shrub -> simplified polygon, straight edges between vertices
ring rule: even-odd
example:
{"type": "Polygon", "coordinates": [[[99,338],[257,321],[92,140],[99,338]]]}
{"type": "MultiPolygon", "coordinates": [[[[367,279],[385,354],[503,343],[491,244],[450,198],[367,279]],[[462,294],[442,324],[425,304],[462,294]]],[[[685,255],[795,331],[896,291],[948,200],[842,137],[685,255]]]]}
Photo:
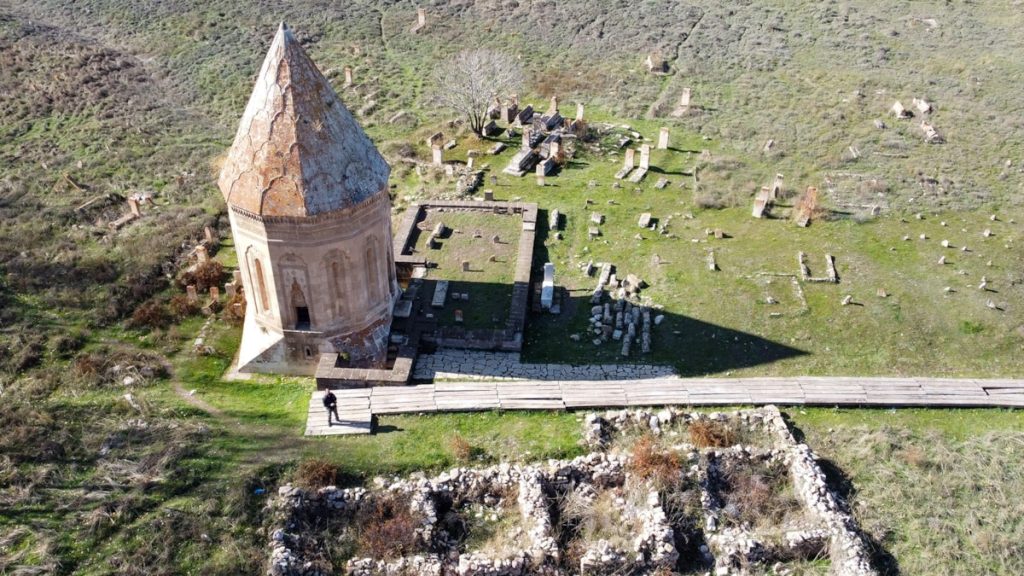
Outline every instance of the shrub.
{"type": "Polygon", "coordinates": [[[754,526],[761,525],[779,525],[788,514],[800,510],[800,504],[788,490],[788,472],[782,463],[758,462],[731,462],[723,467],[721,478],[726,513],[738,523],[754,526]]]}
{"type": "Polygon", "coordinates": [[[198,314],[200,310],[198,302],[190,301],[186,295],[178,294],[170,298],[168,305],[170,313],[176,320],[181,319],[198,314]]]}
{"type": "Polygon", "coordinates": [[[708,420],[695,420],[689,424],[688,429],[692,443],[699,448],[705,448],[728,447],[736,443],[737,436],[735,430],[727,424],[708,420]]]}
{"type": "Polygon", "coordinates": [[[130,320],[129,325],[135,328],[166,328],[171,322],[171,317],[166,305],[155,298],[144,303],[135,309],[130,320]]]}
{"type": "Polygon", "coordinates": [[[412,514],[407,501],[403,501],[396,498],[379,499],[361,513],[358,524],[361,528],[357,541],[357,548],[360,555],[380,559],[391,559],[410,555],[419,550],[420,546],[416,531],[422,522],[412,514]]]}
{"type": "Polygon", "coordinates": [[[300,463],[295,473],[294,480],[295,484],[303,488],[313,490],[336,484],[338,476],[338,468],[333,463],[318,459],[307,459],[300,463]]]}
{"type": "Polygon", "coordinates": [[[246,307],[246,299],[243,290],[239,286],[232,298],[225,303],[225,312],[224,317],[233,324],[240,325],[244,322],[246,307]]]}
{"type": "Polygon", "coordinates": [[[457,433],[449,440],[449,447],[455,459],[460,462],[468,462],[472,457],[474,453],[473,446],[460,435],[457,433]]]}
{"type": "Polygon", "coordinates": [[[664,449],[658,446],[655,438],[649,434],[645,434],[634,445],[632,457],[627,468],[639,477],[663,486],[671,483],[679,478],[681,469],[681,460],[676,452],[664,449]]]}
{"type": "Polygon", "coordinates": [[[189,285],[195,285],[198,292],[207,292],[210,287],[217,286],[219,287],[224,276],[224,269],[222,263],[212,260],[208,260],[182,273],[179,281],[183,287],[189,285]]]}
{"type": "Polygon", "coordinates": [[[76,331],[72,331],[67,333],[56,336],[52,342],[51,348],[55,355],[62,359],[66,359],[79,350],[86,344],[86,336],[82,332],[76,331]]]}
{"type": "Polygon", "coordinates": [[[981,333],[984,329],[984,325],[979,322],[969,321],[965,320],[960,323],[960,331],[961,333],[969,335],[981,333]]]}

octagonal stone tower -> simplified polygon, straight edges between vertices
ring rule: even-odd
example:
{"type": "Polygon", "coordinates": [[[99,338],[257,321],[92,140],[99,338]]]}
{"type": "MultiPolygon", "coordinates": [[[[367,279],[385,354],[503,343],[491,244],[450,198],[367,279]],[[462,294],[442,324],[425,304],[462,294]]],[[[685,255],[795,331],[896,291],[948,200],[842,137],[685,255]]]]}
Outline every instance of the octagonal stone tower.
{"type": "Polygon", "coordinates": [[[320,353],[338,352],[356,367],[381,367],[385,361],[393,305],[399,294],[394,265],[388,188],[389,166],[289,30],[283,23],[273,40],[244,113],[235,139],[217,181],[226,201],[247,303],[238,371],[313,375],[320,353]]]}

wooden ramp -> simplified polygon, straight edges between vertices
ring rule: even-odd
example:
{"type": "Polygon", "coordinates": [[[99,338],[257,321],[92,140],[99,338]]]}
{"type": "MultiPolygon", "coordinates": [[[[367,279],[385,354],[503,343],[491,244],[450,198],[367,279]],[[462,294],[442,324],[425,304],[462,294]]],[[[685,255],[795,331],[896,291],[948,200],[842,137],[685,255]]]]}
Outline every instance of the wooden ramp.
{"type": "Polygon", "coordinates": [[[431,384],[335,390],[342,423],[329,426],[320,391],[313,393],[309,405],[306,435],[338,435],[371,433],[373,414],[429,413],[442,411],[513,410],[550,410],[674,405],[717,406],[778,404],[782,406],[957,407],[1024,407],[1024,380],[1002,379],[962,379],[885,377],[833,377],[694,378],[661,377],[629,380],[571,380],[441,381],[431,384]]]}
{"type": "Polygon", "coordinates": [[[317,391],[312,394],[309,405],[305,435],[312,436],[365,434],[372,433],[372,416],[370,404],[371,388],[333,391],[338,400],[338,415],[341,423],[328,424],[328,414],[322,402],[324,391],[317,391]]]}

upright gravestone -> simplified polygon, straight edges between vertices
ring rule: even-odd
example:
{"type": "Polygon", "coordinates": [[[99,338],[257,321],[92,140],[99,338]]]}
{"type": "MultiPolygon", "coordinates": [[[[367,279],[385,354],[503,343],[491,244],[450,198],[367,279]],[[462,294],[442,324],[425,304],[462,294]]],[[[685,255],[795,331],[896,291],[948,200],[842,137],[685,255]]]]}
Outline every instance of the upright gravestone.
{"type": "Polygon", "coordinates": [[[553,302],[554,286],[554,264],[549,262],[544,264],[544,275],[541,288],[541,305],[543,309],[547,310],[551,308],[553,302]]]}
{"type": "Polygon", "coordinates": [[[659,137],[657,145],[657,149],[667,149],[669,140],[669,127],[661,127],[659,133],[659,137]]]}

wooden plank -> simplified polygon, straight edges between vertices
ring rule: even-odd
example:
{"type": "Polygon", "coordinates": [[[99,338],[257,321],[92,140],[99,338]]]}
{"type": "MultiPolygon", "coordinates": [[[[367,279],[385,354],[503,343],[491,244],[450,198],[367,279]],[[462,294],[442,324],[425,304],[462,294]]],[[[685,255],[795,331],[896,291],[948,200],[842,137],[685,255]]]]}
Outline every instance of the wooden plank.
{"type": "Polygon", "coordinates": [[[506,400],[502,399],[500,403],[500,408],[506,410],[561,410],[565,409],[565,404],[560,400],[548,399],[550,400],[506,400]]]}

